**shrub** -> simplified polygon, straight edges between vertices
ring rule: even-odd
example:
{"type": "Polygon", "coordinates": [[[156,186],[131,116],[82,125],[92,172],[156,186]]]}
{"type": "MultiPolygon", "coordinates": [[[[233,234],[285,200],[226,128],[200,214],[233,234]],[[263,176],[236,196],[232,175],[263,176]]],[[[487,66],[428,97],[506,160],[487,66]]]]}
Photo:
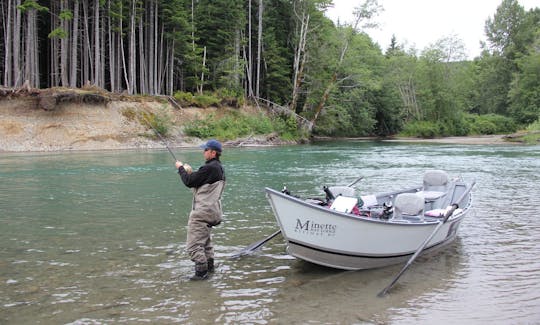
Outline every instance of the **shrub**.
{"type": "Polygon", "coordinates": [[[245,102],[244,96],[242,91],[231,89],[220,89],[212,94],[207,93],[203,94],[191,94],[193,93],[179,91],[175,92],[173,97],[183,106],[193,106],[197,107],[206,108],[212,106],[218,107],[221,105],[230,106],[238,108],[242,106],[245,102]]]}
{"type": "Polygon", "coordinates": [[[414,121],[406,124],[404,128],[400,134],[404,136],[408,136],[428,138],[432,138],[437,136],[441,136],[443,133],[439,124],[435,122],[423,121],[414,121]]]}
{"type": "Polygon", "coordinates": [[[163,136],[167,135],[169,131],[171,123],[170,118],[164,113],[156,114],[149,112],[144,111],[137,115],[139,122],[144,125],[163,136]]]}
{"type": "Polygon", "coordinates": [[[517,125],[513,119],[501,115],[493,114],[478,115],[472,114],[467,114],[465,119],[467,120],[468,125],[470,129],[470,134],[498,134],[511,133],[517,131],[517,125]]]}
{"type": "Polygon", "coordinates": [[[189,106],[193,105],[193,95],[190,93],[188,92],[176,91],[173,96],[177,102],[178,101],[181,105],[185,106],[189,106]]]}
{"type": "Polygon", "coordinates": [[[207,108],[211,106],[219,106],[220,100],[216,97],[212,95],[206,95],[202,94],[204,95],[195,95],[193,98],[193,104],[198,107],[205,108],[207,108]]]}
{"type": "Polygon", "coordinates": [[[298,133],[296,125],[296,121],[294,117],[284,119],[280,117],[270,118],[262,113],[255,115],[249,115],[241,113],[237,111],[233,111],[228,115],[216,120],[215,114],[209,114],[205,119],[192,122],[184,127],[184,131],[186,135],[202,138],[208,138],[212,137],[224,140],[234,139],[250,135],[265,134],[276,132],[285,139],[290,140],[298,138],[298,133]]]}
{"type": "Polygon", "coordinates": [[[221,99],[221,104],[224,105],[238,108],[242,106],[245,102],[245,99],[243,94],[243,90],[239,90],[224,88],[220,88],[215,92],[215,96],[221,99]]]}
{"type": "Polygon", "coordinates": [[[529,131],[540,131],[540,117],[538,120],[534,122],[527,126],[526,130],[529,131]]]}

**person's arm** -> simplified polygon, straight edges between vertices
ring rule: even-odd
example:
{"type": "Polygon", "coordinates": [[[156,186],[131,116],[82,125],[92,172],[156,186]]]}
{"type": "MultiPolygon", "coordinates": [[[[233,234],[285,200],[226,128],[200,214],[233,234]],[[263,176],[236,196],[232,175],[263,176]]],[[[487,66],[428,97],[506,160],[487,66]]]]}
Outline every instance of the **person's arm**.
{"type": "Polygon", "coordinates": [[[179,165],[177,161],[178,171],[183,183],[188,187],[192,188],[194,187],[198,187],[202,186],[205,182],[207,178],[208,171],[208,167],[205,165],[201,166],[198,170],[191,173],[189,173],[186,170],[185,165],[180,162],[179,165]]]}

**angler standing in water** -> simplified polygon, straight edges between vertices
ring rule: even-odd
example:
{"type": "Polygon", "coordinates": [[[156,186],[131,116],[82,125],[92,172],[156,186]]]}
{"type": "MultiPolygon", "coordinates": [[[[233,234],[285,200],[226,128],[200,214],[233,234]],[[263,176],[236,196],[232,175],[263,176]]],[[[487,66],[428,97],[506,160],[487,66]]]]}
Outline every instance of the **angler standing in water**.
{"type": "Polygon", "coordinates": [[[212,243],[211,232],[212,227],[217,225],[221,222],[223,213],[222,212],[221,199],[225,184],[225,173],[220,161],[220,157],[222,153],[222,146],[220,142],[212,139],[200,146],[204,151],[205,164],[196,171],[192,171],[190,166],[179,161],[175,163],[183,183],[193,191],[193,196],[192,209],[189,216],[186,249],[191,259],[195,264],[195,273],[190,280],[205,280],[214,270],[214,251],[212,243]]]}

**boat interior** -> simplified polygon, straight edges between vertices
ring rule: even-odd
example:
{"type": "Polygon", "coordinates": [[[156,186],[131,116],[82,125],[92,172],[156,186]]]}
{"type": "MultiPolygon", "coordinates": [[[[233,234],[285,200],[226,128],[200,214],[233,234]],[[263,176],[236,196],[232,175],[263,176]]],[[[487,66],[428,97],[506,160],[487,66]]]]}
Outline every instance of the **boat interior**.
{"type": "Polygon", "coordinates": [[[326,194],[326,200],[308,199],[308,202],[324,206],[336,211],[366,217],[378,218],[398,223],[423,223],[438,220],[443,217],[453,204],[458,204],[458,209],[452,214],[456,215],[461,212],[459,208],[469,200],[469,196],[462,197],[460,202],[456,202],[467,189],[467,184],[460,179],[451,179],[445,171],[439,170],[429,170],[424,173],[422,186],[392,192],[369,195],[359,195],[354,187],[346,186],[332,186],[323,188],[326,194]]]}

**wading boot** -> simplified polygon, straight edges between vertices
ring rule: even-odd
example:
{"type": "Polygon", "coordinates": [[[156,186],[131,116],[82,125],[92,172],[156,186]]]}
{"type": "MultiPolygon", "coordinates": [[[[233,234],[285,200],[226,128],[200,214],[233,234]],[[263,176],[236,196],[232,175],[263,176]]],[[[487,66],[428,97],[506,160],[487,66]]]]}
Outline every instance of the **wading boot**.
{"type": "Polygon", "coordinates": [[[195,273],[190,279],[190,280],[195,281],[204,280],[208,278],[208,264],[206,263],[196,263],[195,266],[195,273]]]}
{"type": "Polygon", "coordinates": [[[208,273],[214,273],[215,269],[214,263],[214,259],[212,258],[208,258],[207,263],[208,269],[208,273]]]}

